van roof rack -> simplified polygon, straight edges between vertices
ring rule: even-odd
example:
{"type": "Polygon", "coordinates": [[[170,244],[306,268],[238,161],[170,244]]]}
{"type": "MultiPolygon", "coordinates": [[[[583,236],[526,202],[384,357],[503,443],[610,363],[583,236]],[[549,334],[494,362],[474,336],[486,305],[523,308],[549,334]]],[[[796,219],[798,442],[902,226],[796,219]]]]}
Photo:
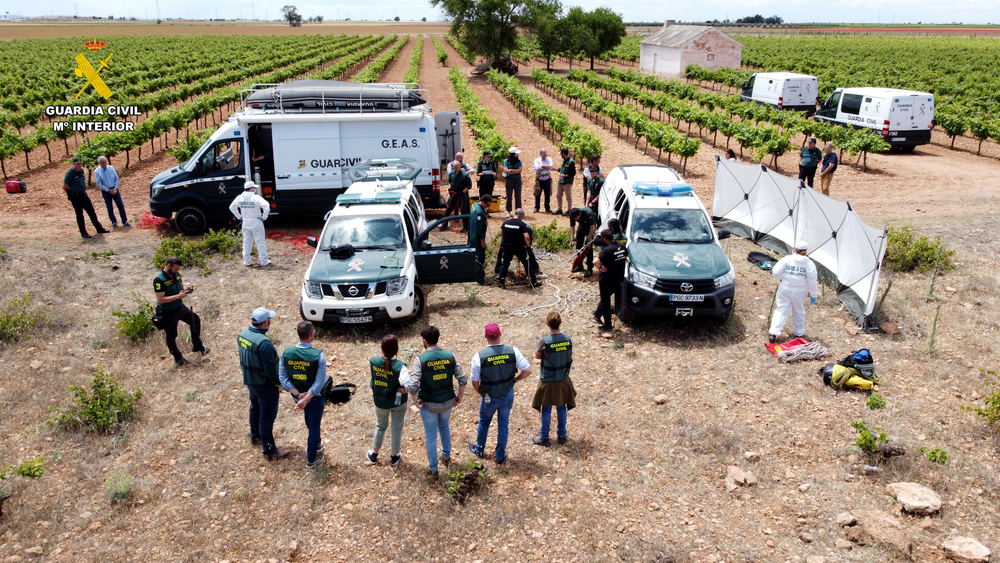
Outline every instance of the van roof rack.
{"type": "Polygon", "coordinates": [[[414,110],[420,106],[428,106],[429,92],[415,83],[389,83],[359,84],[347,82],[310,79],[278,84],[269,83],[253,84],[247,89],[241,90],[241,108],[283,113],[395,113],[414,110]]]}

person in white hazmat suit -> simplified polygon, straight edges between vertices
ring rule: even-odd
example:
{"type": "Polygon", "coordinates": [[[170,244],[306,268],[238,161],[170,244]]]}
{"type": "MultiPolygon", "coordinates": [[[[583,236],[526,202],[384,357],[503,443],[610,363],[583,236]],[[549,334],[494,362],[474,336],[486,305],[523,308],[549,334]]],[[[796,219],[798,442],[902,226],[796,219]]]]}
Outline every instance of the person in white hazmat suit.
{"type": "Polygon", "coordinates": [[[236,218],[242,220],[243,248],[243,260],[245,266],[252,267],[251,256],[253,245],[256,244],[260,266],[264,267],[270,264],[268,257],[265,239],[265,231],[264,222],[267,218],[271,207],[267,201],[255,193],[257,186],[253,181],[247,181],[244,186],[245,191],[234,199],[229,208],[236,218]]]}
{"type": "Polygon", "coordinates": [[[781,259],[772,267],[772,276],[780,282],[777,290],[776,303],[769,332],[771,344],[778,341],[790,313],[792,321],[792,331],[796,337],[802,337],[805,331],[805,302],[807,295],[811,297],[810,304],[815,304],[818,296],[817,271],[815,264],[807,256],[807,243],[799,240],[795,245],[795,252],[781,259]]]}

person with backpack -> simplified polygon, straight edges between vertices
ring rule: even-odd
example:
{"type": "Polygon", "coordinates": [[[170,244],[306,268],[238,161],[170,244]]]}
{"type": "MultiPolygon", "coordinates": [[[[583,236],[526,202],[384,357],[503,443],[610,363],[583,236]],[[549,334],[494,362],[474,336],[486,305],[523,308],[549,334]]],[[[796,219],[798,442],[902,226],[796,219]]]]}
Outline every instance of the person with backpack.
{"type": "Polygon", "coordinates": [[[278,375],[283,389],[289,391],[296,403],[296,410],[303,411],[305,421],[308,431],[306,467],[311,469],[316,467],[322,463],[324,456],[321,438],[321,423],[325,405],[325,393],[328,382],[326,357],[323,352],[312,346],[315,331],[312,323],[308,321],[301,321],[296,328],[299,343],[284,350],[281,356],[278,375]]]}
{"type": "Polygon", "coordinates": [[[541,412],[541,426],[539,435],[532,438],[534,444],[542,446],[550,446],[549,440],[552,407],[556,407],[557,417],[557,442],[563,445],[567,440],[567,411],[575,408],[575,389],[569,375],[573,359],[571,338],[560,331],[561,317],[558,312],[549,312],[546,322],[551,333],[541,339],[535,354],[535,358],[541,360],[540,379],[532,404],[532,408],[541,412]]]}
{"type": "Polygon", "coordinates": [[[401,440],[408,395],[407,387],[410,383],[410,375],[406,365],[395,357],[398,353],[399,347],[398,338],[393,334],[384,336],[381,342],[382,357],[375,356],[370,359],[369,364],[371,379],[370,385],[372,389],[376,415],[376,428],[372,449],[366,453],[366,462],[370,465],[375,465],[391,418],[391,449],[390,462],[392,466],[397,466],[401,460],[401,440]]]}
{"type": "Polygon", "coordinates": [[[438,344],[440,333],[439,329],[433,326],[427,326],[420,331],[425,351],[414,359],[408,389],[413,398],[414,405],[419,409],[425,432],[425,445],[429,465],[428,473],[435,478],[439,475],[438,468],[437,438],[440,434],[441,446],[441,461],[446,467],[450,467],[451,453],[451,442],[450,419],[452,409],[460,404],[469,379],[453,353],[443,350],[438,344]],[[454,380],[458,381],[459,389],[456,395],[454,388],[454,380]]]}
{"type": "Polygon", "coordinates": [[[507,460],[506,448],[508,439],[508,427],[510,414],[513,404],[515,383],[531,375],[531,365],[516,347],[500,343],[501,333],[499,324],[490,322],[485,327],[485,336],[488,346],[473,355],[471,369],[471,378],[474,389],[483,397],[480,406],[476,443],[469,443],[470,452],[480,458],[484,457],[485,445],[493,418],[497,416],[497,444],[494,454],[494,459],[499,466],[507,460]]]}
{"type": "Polygon", "coordinates": [[[772,268],[772,276],[779,281],[776,297],[776,303],[769,332],[769,343],[777,343],[790,314],[792,321],[792,329],[795,337],[802,337],[805,331],[805,301],[807,296],[811,296],[810,304],[816,304],[818,295],[817,270],[815,264],[807,256],[807,242],[798,240],[795,245],[795,251],[777,262],[772,268]]]}

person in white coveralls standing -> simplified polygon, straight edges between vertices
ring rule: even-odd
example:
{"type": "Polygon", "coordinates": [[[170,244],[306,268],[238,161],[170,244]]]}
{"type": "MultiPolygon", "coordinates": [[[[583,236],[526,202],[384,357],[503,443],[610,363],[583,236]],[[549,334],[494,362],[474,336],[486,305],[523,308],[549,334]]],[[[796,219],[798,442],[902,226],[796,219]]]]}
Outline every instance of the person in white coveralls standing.
{"type": "Polygon", "coordinates": [[[769,332],[771,344],[776,342],[781,334],[789,315],[792,319],[792,330],[796,337],[802,337],[805,331],[805,300],[807,296],[811,297],[810,304],[815,304],[818,296],[817,271],[815,264],[807,256],[807,243],[799,240],[795,245],[795,251],[777,262],[772,269],[772,274],[780,283],[777,291],[776,304],[769,332]]]}
{"type": "Polygon", "coordinates": [[[260,267],[265,267],[270,264],[266,247],[264,222],[267,218],[270,210],[269,202],[254,193],[257,187],[253,181],[247,181],[244,186],[245,191],[234,199],[229,208],[236,218],[242,220],[243,248],[243,256],[244,266],[252,267],[251,259],[252,247],[256,243],[260,267]]]}

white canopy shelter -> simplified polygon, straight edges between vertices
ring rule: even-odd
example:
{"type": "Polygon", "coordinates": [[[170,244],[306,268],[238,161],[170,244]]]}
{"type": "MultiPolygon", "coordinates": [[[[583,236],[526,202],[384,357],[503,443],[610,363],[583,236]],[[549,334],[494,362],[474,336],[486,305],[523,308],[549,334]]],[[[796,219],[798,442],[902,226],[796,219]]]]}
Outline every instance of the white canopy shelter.
{"type": "Polygon", "coordinates": [[[791,253],[796,239],[808,242],[808,256],[816,263],[821,282],[835,290],[839,298],[860,323],[873,312],[877,296],[879,275],[886,248],[887,230],[871,227],[861,220],[848,202],[826,196],[795,179],[784,176],[762,165],[737,163],[717,157],[712,215],[717,226],[729,228],[732,232],[777,252],[791,253]]]}

